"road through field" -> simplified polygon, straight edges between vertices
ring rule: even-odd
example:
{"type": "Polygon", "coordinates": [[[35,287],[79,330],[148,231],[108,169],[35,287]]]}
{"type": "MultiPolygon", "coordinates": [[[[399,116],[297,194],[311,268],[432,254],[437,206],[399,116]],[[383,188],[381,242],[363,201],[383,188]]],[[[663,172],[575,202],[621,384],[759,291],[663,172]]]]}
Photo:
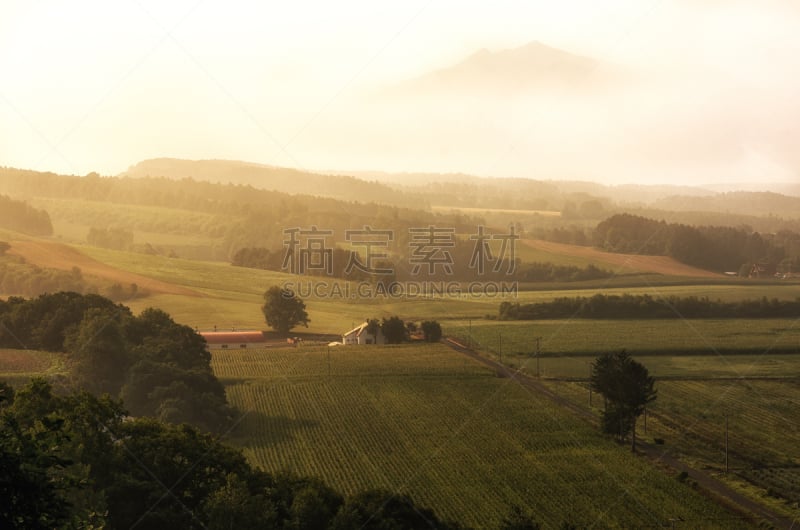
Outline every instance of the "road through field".
{"type": "Polygon", "coordinates": [[[541,240],[522,239],[521,243],[536,250],[550,253],[587,259],[595,262],[601,265],[618,267],[617,273],[640,272],[650,272],[667,275],[701,278],[714,278],[718,279],[724,277],[723,275],[686,265],[666,256],[655,256],[613,253],[599,250],[592,247],[588,247],[558,243],[541,240]]]}
{"type": "MultiPolygon", "coordinates": [[[[637,447],[639,451],[654,461],[668,466],[679,472],[685,472],[702,488],[711,493],[725,505],[737,510],[742,510],[768,522],[776,528],[795,529],[800,528],[800,521],[792,521],[755,502],[735,491],[709,474],[699,469],[693,468],[673,457],[657,446],[639,441],[637,447]]],[[[526,388],[545,396],[561,406],[590,422],[596,422],[596,416],[591,412],[558,395],[533,378],[512,369],[498,362],[483,356],[454,339],[448,338],[443,341],[454,350],[482,363],[496,371],[501,376],[509,378],[526,388]]]]}
{"type": "Polygon", "coordinates": [[[70,271],[74,267],[78,267],[83,275],[95,277],[111,281],[126,286],[136,283],[140,291],[144,291],[150,294],[171,294],[189,296],[201,296],[197,292],[190,289],[119,269],[108,265],[87,256],[72,247],[59,243],[53,242],[29,240],[25,241],[17,240],[10,242],[11,248],[7,253],[23,257],[27,262],[40,267],[70,271]]]}

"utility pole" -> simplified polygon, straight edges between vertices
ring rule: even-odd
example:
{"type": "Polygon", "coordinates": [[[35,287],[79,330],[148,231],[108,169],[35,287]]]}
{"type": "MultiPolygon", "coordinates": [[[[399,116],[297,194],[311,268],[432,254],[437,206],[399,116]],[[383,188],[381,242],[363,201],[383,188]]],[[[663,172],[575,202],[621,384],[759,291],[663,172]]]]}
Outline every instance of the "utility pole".
{"type": "Polygon", "coordinates": [[[541,337],[536,337],[536,349],[537,371],[537,378],[539,378],[541,374],[540,369],[540,345],[541,337]]]}
{"type": "Polygon", "coordinates": [[[329,379],[331,375],[330,353],[330,345],[328,345],[327,348],[327,356],[328,374],[329,379]]]}
{"type": "Polygon", "coordinates": [[[498,332],[498,343],[499,361],[501,365],[502,363],[502,334],[498,332]]]}
{"type": "Polygon", "coordinates": [[[725,418],[725,435],[724,439],[725,451],[725,473],[727,474],[729,470],[728,447],[728,415],[726,411],[725,418]]]}
{"type": "Polygon", "coordinates": [[[589,404],[590,409],[592,406],[592,386],[591,382],[592,368],[592,364],[588,363],[589,374],[588,381],[589,404]]]}
{"type": "Polygon", "coordinates": [[[471,318],[467,321],[469,322],[468,327],[467,347],[470,349],[471,349],[471,342],[472,338],[471,329],[471,318]]]}

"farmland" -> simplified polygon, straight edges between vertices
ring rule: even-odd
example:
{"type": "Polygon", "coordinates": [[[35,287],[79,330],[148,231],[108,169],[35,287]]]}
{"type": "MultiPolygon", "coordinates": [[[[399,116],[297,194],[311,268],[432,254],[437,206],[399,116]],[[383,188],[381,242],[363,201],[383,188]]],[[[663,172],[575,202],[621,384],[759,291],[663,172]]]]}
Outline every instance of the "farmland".
{"type": "MultiPolygon", "coordinates": [[[[327,348],[309,348],[214,352],[214,369],[226,385],[229,400],[242,411],[240,427],[229,438],[254,462],[271,471],[286,469],[319,476],[337,488],[350,493],[373,486],[407,493],[442,516],[480,527],[496,524],[514,504],[530,507],[540,522],[552,527],[567,519],[579,525],[640,527],[661,524],[677,515],[699,527],[731,526],[730,514],[698,498],[691,488],[662,474],[596,433],[596,429],[451,351],[438,347],[389,347],[362,351],[344,348],[327,348]]],[[[541,337],[538,368],[550,387],[577,403],[587,405],[586,373],[594,354],[626,348],[658,377],[659,399],[651,411],[647,436],[665,439],[669,452],[697,466],[720,471],[720,428],[726,414],[714,406],[724,406],[733,427],[729,483],[789,517],[796,517],[798,456],[793,448],[797,383],[790,378],[800,370],[800,325],[789,319],[727,320],[559,320],[524,322],[496,321],[499,297],[444,296],[362,300],[309,297],[310,332],[339,333],[366,318],[400,315],[404,320],[438,319],[449,333],[509,365],[536,374],[535,337],[541,337]]],[[[218,262],[189,260],[29,240],[19,247],[33,260],[50,257],[62,267],[81,266],[87,272],[101,270],[155,286],[146,295],[126,302],[136,312],[152,305],[166,310],[178,321],[197,328],[263,329],[262,294],[267,287],[299,278],[275,272],[234,267],[218,262]]],[[[701,296],[724,300],[767,298],[793,299],[800,296],[799,284],[638,274],[571,284],[525,286],[515,300],[523,303],[554,300],[570,287],[569,296],[590,296],[596,293],[701,296]]],[[[47,354],[5,351],[0,375],[15,384],[36,373],[59,373],[58,359],[47,354]]]]}
{"type": "Polygon", "coordinates": [[[717,320],[713,319],[631,320],[593,320],[585,319],[502,322],[487,320],[455,320],[447,321],[446,332],[483,350],[503,354],[505,359],[511,362],[521,362],[532,356],[536,348],[536,338],[540,337],[540,353],[547,356],[572,356],[591,355],[624,349],[639,355],[668,354],[719,354],[800,353],[800,321],[785,319],[717,320]]]}
{"type": "MultiPolygon", "coordinates": [[[[799,384],[797,378],[785,374],[796,374],[799,359],[795,357],[787,362],[776,363],[767,378],[715,377],[703,379],[679,379],[657,380],[658,398],[648,410],[646,423],[640,419],[638,431],[640,436],[649,441],[660,440],[662,451],[709,472],[743,494],[792,520],[800,519],[800,455],[797,444],[800,420],[797,398],[799,384]],[[725,473],[725,435],[726,419],[728,426],[728,473],[725,473]]],[[[585,378],[583,382],[548,379],[545,384],[554,392],[580,406],[599,414],[602,404],[596,395],[591,408],[585,378]]],[[[687,373],[691,374],[695,358],[688,357],[687,373]]],[[[654,358],[642,357],[641,362],[651,366],[654,358]]]]}
{"type": "Polygon", "coordinates": [[[322,477],[333,486],[349,493],[369,486],[407,493],[442,516],[478,527],[495,526],[515,503],[529,508],[547,528],[568,521],[578,525],[642,527],[666,524],[670,518],[680,517],[696,528],[720,526],[736,527],[739,521],[688,487],[636,458],[557,406],[444,347],[410,345],[391,347],[319,347],[214,353],[212,367],[226,385],[229,398],[242,412],[240,425],[230,441],[243,449],[250,460],[273,472],[284,469],[322,477]]]}
{"type": "Polygon", "coordinates": [[[0,349],[0,380],[5,381],[13,385],[23,385],[32,377],[37,376],[48,376],[63,373],[65,369],[62,358],[53,353],[41,351],[20,349],[0,349]]]}

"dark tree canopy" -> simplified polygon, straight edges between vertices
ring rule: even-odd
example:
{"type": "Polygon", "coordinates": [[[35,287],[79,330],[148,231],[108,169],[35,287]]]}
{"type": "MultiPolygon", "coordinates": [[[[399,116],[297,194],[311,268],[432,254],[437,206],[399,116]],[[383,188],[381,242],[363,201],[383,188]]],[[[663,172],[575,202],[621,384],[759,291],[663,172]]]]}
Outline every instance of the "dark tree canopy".
{"type": "Polygon", "coordinates": [[[224,389],[211,370],[209,353],[203,338],[188,327],[174,322],[168,314],[158,309],[146,309],[138,316],[132,315],[129,309],[97,295],[62,292],[27,300],[16,297],[0,303],[0,347],[33,348],[65,353],[69,361],[72,381],[79,388],[97,394],[108,393],[114,397],[124,397],[131,413],[136,416],[150,416],[174,423],[188,422],[205,430],[219,430],[229,422],[232,412],[227,403],[224,389]]]}
{"type": "Polygon", "coordinates": [[[267,324],[280,334],[286,335],[295,327],[300,324],[307,327],[310,320],[306,311],[305,303],[301,299],[297,297],[293,291],[276,286],[272,286],[264,294],[264,304],[262,308],[267,324]]]}
{"type": "Polygon", "coordinates": [[[405,323],[397,316],[393,316],[388,319],[383,319],[381,326],[381,330],[388,344],[399,344],[405,341],[407,336],[407,331],[405,323]]]}
{"type": "Polygon", "coordinates": [[[632,432],[632,447],[635,451],[635,426],[637,418],[643,413],[647,404],[655,400],[654,378],[650,376],[646,367],[633,359],[625,350],[617,353],[611,353],[600,356],[593,363],[590,383],[593,390],[603,395],[606,401],[606,407],[603,413],[603,428],[606,433],[618,435],[621,440],[632,432]]]}
{"type": "Polygon", "coordinates": [[[421,323],[421,328],[423,332],[425,342],[439,342],[442,337],[442,332],[441,325],[436,321],[425,321],[421,323]]]}
{"type": "Polygon", "coordinates": [[[380,322],[376,319],[367,319],[367,325],[365,329],[366,333],[372,337],[372,342],[373,344],[377,343],[378,334],[381,330],[381,326],[380,322]]]}

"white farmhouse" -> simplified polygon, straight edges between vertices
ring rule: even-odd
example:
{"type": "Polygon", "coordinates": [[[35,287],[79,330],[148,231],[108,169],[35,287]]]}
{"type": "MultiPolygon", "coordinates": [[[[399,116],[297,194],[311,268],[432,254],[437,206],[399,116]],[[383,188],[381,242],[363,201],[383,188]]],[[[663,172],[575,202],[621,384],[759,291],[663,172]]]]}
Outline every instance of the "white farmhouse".
{"type": "Polygon", "coordinates": [[[365,322],[344,334],[343,336],[342,343],[346,345],[353,344],[385,344],[386,342],[383,333],[378,326],[376,337],[367,331],[368,322],[365,322]]]}

